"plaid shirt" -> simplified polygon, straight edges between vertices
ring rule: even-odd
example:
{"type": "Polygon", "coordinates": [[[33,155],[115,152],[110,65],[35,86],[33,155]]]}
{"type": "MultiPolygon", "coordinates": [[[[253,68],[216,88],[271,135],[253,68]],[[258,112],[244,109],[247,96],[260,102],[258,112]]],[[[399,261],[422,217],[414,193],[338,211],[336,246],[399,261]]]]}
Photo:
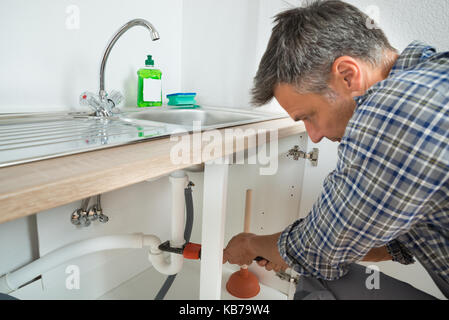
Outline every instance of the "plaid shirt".
{"type": "Polygon", "coordinates": [[[436,54],[435,49],[414,41],[400,56],[387,78],[371,87],[364,96],[356,97],[357,107],[347,126],[346,130],[338,149],[338,161],[336,169],[325,178],[322,192],[307,217],[297,221],[284,230],[277,242],[282,258],[300,274],[330,280],[338,279],[347,273],[347,265],[361,260],[371,248],[381,247],[395,242],[421,261],[424,266],[438,274],[449,284],[449,52],[436,54]]]}

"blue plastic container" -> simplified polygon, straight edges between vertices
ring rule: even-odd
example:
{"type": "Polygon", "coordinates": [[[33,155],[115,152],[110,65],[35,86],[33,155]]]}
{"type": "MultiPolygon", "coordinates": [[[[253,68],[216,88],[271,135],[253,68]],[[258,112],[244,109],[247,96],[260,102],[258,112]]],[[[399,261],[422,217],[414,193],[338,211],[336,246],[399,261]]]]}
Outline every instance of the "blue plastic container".
{"type": "Polygon", "coordinates": [[[174,106],[193,105],[197,104],[196,103],[195,99],[196,93],[173,93],[175,94],[170,94],[166,96],[169,100],[167,105],[174,106]]]}

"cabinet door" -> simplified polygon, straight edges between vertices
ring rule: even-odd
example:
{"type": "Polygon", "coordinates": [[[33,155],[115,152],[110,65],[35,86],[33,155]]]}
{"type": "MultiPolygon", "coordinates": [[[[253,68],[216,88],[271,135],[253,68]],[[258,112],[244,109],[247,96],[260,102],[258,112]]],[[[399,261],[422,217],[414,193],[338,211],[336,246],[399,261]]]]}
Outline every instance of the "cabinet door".
{"type": "MultiPolygon", "coordinates": [[[[225,237],[224,241],[225,245],[235,235],[243,231],[246,189],[253,189],[251,228],[250,232],[262,235],[280,232],[297,219],[306,215],[321,192],[321,186],[326,175],[336,167],[337,150],[338,144],[328,141],[324,141],[318,144],[312,144],[306,133],[282,139],[278,142],[278,159],[277,169],[273,175],[262,175],[260,169],[265,166],[258,164],[231,165],[229,169],[228,191],[226,215],[225,237]],[[301,151],[309,151],[315,148],[319,148],[319,156],[317,166],[313,166],[310,160],[302,159],[294,160],[287,156],[289,150],[297,145],[301,151]]],[[[280,280],[273,271],[269,272],[254,263],[249,267],[251,271],[257,274],[261,283],[287,294],[289,287],[288,281],[280,280]]],[[[238,267],[227,264],[226,267],[237,270],[238,267]]],[[[275,149],[267,145],[267,150],[275,149]]]]}
{"type": "Polygon", "coordinates": [[[299,210],[299,217],[305,217],[310,211],[314,203],[318,198],[321,192],[323,182],[326,176],[335,169],[337,162],[337,152],[339,144],[328,140],[324,139],[318,144],[313,143],[306,135],[307,142],[306,147],[308,151],[312,150],[314,148],[319,148],[319,156],[317,166],[313,166],[309,161],[305,161],[304,165],[305,165],[304,173],[302,181],[301,196],[299,210]]]}

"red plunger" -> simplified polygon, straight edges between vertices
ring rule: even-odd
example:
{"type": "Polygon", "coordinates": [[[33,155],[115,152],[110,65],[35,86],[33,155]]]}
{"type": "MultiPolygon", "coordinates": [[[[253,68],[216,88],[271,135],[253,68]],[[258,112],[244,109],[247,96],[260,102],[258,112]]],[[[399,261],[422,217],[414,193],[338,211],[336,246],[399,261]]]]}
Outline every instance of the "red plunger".
{"type": "MultiPolygon", "coordinates": [[[[238,298],[251,298],[255,296],[259,293],[260,289],[259,281],[257,277],[253,273],[248,270],[248,266],[242,265],[240,270],[232,274],[228,280],[226,287],[227,291],[232,295],[238,298]]],[[[245,215],[244,226],[244,232],[249,233],[250,226],[251,206],[252,194],[252,190],[248,189],[246,192],[245,215]]]]}

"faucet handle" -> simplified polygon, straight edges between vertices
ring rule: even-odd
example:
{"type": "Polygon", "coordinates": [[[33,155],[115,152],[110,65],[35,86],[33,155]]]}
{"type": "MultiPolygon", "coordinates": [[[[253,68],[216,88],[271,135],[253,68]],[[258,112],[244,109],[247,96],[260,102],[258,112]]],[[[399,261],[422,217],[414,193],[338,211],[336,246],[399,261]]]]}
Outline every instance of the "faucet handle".
{"type": "Polygon", "coordinates": [[[79,98],[80,105],[87,106],[91,108],[95,111],[97,116],[110,116],[114,113],[119,113],[118,105],[121,103],[124,98],[122,94],[118,91],[114,90],[109,94],[105,94],[104,99],[97,95],[90,92],[86,91],[81,94],[79,98]]]}
{"type": "Polygon", "coordinates": [[[116,90],[112,90],[110,94],[107,95],[107,97],[108,101],[112,103],[110,110],[112,110],[116,108],[117,111],[113,111],[117,113],[119,109],[117,108],[122,101],[123,101],[124,97],[120,92],[116,90]]]}
{"type": "Polygon", "coordinates": [[[97,112],[97,111],[101,109],[101,105],[100,101],[96,95],[90,92],[86,91],[80,94],[79,101],[80,105],[87,106],[88,106],[97,112]]]}

